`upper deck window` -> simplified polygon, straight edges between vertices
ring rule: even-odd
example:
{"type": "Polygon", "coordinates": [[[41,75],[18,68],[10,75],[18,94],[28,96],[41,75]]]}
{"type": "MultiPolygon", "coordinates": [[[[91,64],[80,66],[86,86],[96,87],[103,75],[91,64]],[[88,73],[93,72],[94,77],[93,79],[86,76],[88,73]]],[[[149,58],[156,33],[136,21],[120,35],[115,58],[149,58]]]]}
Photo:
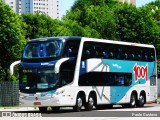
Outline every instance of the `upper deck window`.
{"type": "Polygon", "coordinates": [[[70,40],[66,42],[64,47],[63,56],[64,57],[77,57],[80,43],[80,41],[72,40],[70,40]]]}
{"type": "Polygon", "coordinates": [[[25,48],[23,56],[23,58],[29,58],[27,59],[31,58],[29,59],[34,58],[40,58],[55,57],[59,57],[61,52],[61,42],[59,41],[60,42],[56,41],[48,41],[46,42],[38,42],[28,43],[25,48]]]}

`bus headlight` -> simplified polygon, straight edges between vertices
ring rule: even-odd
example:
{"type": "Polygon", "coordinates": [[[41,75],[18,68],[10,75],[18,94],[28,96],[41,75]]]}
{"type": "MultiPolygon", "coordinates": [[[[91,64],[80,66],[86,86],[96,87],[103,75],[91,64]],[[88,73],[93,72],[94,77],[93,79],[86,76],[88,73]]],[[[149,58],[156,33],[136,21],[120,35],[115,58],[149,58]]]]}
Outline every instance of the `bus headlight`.
{"type": "Polygon", "coordinates": [[[57,95],[64,93],[65,90],[63,90],[55,92],[56,96],[57,95]]]}

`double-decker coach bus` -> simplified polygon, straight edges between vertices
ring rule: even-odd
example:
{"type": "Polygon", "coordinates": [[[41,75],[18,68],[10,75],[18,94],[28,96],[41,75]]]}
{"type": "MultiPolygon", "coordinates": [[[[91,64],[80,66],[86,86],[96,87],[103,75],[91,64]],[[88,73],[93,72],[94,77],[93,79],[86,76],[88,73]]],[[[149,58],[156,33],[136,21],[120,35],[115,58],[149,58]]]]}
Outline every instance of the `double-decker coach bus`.
{"type": "Polygon", "coordinates": [[[49,105],[53,110],[57,111],[60,107],[71,106],[76,111],[81,111],[83,105],[86,110],[92,110],[94,105],[97,109],[104,108],[111,108],[113,105],[118,104],[122,105],[124,107],[143,107],[145,103],[157,100],[157,76],[156,57],[155,48],[153,45],[149,45],[133,43],[99,39],[92,38],[78,37],[50,37],[48,38],[42,38],[31,40],[26,44],[22,57],[20,64],[20,77],[19,82],[20,94],[20,98],[19,98],[21,106],[34,106],[38,107],[41,112],[46,112],[49,105]]]}

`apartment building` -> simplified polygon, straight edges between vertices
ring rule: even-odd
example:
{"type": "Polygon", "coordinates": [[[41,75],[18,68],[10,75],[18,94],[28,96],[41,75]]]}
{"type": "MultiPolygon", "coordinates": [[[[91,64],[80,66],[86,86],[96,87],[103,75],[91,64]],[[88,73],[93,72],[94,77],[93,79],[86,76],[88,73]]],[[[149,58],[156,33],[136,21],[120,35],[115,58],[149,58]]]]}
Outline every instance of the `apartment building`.
{"type": "Polygon", "coordinates": [[[55,19],[59,19],[59,0],[1,0],[10,6],[15,12],[19,14],[34,13],[39,12],[37,11],[44,13],[48,15],[52,18],[55,19]]]}

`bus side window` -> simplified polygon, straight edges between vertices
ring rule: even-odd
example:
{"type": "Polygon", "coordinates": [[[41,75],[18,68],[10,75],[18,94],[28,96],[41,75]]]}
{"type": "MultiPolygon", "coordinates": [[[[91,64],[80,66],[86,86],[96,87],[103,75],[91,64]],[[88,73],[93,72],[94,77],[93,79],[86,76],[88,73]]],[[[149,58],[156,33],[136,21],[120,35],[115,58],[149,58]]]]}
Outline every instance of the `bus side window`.
{"type": "Polygon", "coordinates": [[[82,59],[83,60],[89,59],[90,57],[90,50],[86,49],[87,50],[83,50],[82,59]]]}
{"type": "Polygon", "coordinates": [[[104,51],[102,52],[103,56],[104,59],[108,59],[109,55],[108,57],[108,52],[106,51],[104,51]]]}
{"type": "Polygon", "coordinates": [[[135,57],[134,53],[131,53],[129,58],[131,59],[129,60],[134,60],[135,58],[135,57]]]}
{"type": "Polygon", "coordinates": [[[102,59],[107,57],[107,54],[102,46],[98,47],[96,49],[96,57],[98,58],[102,58],[102,59]]]}
{"type": "Polygon", "coordinates": [[[64,57],[77,57],[78,53],[79,46],[80,42],[78,41],[72,40],[70,40],[66,42],[65,45],[64,51],[63,54],[64,57]]]}
{"type": "Polygon", "coordinates": [[[130,48],[127,47],[129,46],[123,46],[122,49],[122,59],[125,60],[129,60],[130,58],[130,48]]]}
{"type": "Polygon", "coordinates": [[[95,46],[89,42],[86,43],[85,41],[82,54],[82,60],[84,60],[92,58],[96,58],[96,55],[95,46]]]}
{"type": "Polygon", "coordinates": [[[143,55],[143,61],[148,61],[148,54],[145,52],[143,55]]]}
{"type": "Polygon", "coordinates": [[[122,59],[122,50],[123,49],[119,48],[117,50],[117,59],[120,60],[122,59]]]}
{"type": "Polygon", "coordinates": [[[109,59],[113,59],[114,57],[114,55],[113,48],[109,48],[108,46],[109,59]]]}
{"type": "Polygon", "coordinates": [[[76,57],[78,53],[78,51],[74,46],[70,46],[68,49],[68,53],[69,57],[76,57]]]}
{"type": "Polygon", "coordinates": [[[141,53],[140,51],[141,57],[141,61],[148,61],[148,50],[144,48],[141,48],[141,53]]]}
{"type": "Polygon", "coordinates": [[[154,49],[150,49],[149,52],[150,50],[149,57],[149,61],[151,62],[155,60],[154,49]]]}

